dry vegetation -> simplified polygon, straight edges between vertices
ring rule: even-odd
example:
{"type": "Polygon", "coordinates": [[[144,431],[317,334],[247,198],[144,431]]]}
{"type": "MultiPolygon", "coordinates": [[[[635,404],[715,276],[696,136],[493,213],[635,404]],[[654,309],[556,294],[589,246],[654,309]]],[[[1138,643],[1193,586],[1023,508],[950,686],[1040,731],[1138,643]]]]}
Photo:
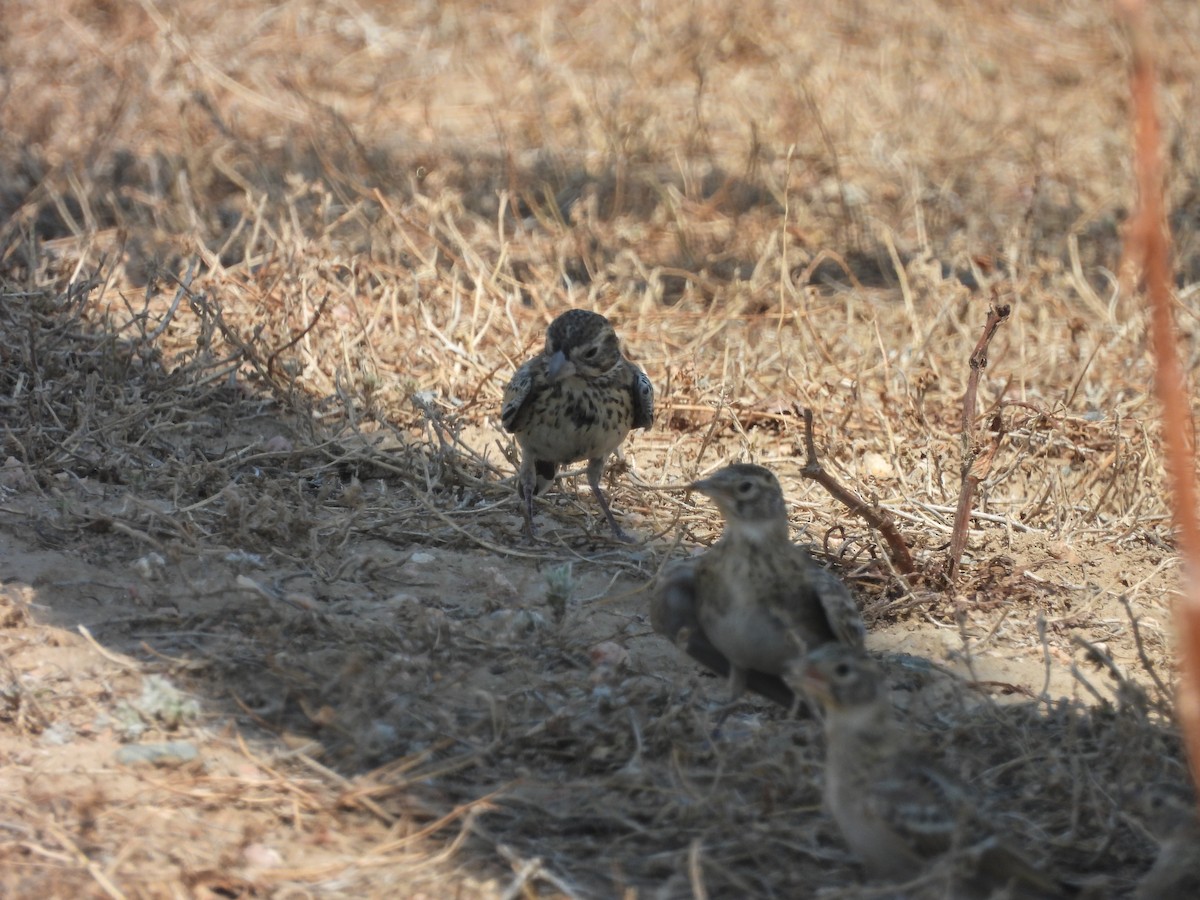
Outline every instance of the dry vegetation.
{"type": "MultiPolygon", "coordinates": [[[[1107,3],[988,2],[655,4],[9,0],[0,44],[0,890],[5,896],[212,897],[863,897],[889,894],[863,884],[820,805],[820,729],[753,701],[714,730],[724,689],[649,631],[644,590],[666,561],[712,541],[719,526],[712,509],[674,487],[737,458],[765,463],[781,474],[797,530],[855,586],[905,712],[1006,815],[997,826],[1054,870],[1124,897],[1156,853],[1133,797],[1150,781],[1187,781],[1171,700],[1169,605],[1175,567],[1142,306],[1121,257],[1121,228],[1131,204],[1126,41],[1107,3]],[[512,448],[496,422],[503,383],[555,314],[576,305],[608,314],[661,395],[656,428],[635,435],[608,482],[615,509],[642,545],[614,544],[585,487],[569,477],[541,508],[541,543],[524,540],[512,486],[512,448]],[[939,582],[959,490],[966,363],[994,301],[1012,305],[981,381],[974,441],[990,452],[961,569],[949,589],[939,582]],[[878,535],[803,477],[802,407],[813,409],[822,461],[840,480],[891,514],[913,549],[919,572],[902,578],[878,535]]],[[[1181,325],[1190,337],[1200,276],[1197,3],[1162,2],[1158,29],[1181,325]]]]}

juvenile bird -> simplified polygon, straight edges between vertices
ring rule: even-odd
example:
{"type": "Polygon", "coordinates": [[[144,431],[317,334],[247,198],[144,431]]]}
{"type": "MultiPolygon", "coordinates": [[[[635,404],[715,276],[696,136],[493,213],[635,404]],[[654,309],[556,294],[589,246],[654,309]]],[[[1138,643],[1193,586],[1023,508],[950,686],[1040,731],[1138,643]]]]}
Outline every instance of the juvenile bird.
{"type": "MultiPolygon", "coordinates": [[[[699,621],[695,606],[696,582],[696,560],[688,560],[675,564],[667,573],[660,589],[651,599],[650,619],[653,629],[684,649],[694,659],[721,677],[729,678],[731,671],[730,661],[709,639],[699,621]]],[[[783,679],[777,675],[750,669],[745,671],[745,688],[790,710],[797,706],[796,695],[783,679]]]]}
{"type": "Polygon", "coordinates": [[[1134,894],[1135,900],[1194,900],[1200,896],[1200,861],[1197,851],[1200,846],[1200,821],[1195,798],[1177,785],[1153,784],[1148,787],[1139,786],[1138,797],[1147,829],[1160,845],[1154,865],[1142,877],[1134,894]]]}
{"type": "Polygon", "coordinates": [[[621,540],[630,540],[617,523],[599,484],[608,457],[634,428],[649,428],[653,419],[653,386],[641,368],[623,357],[617,336],[606,316],[578,308],[559,315],[548,327],[544,350],[520,366],[505,390],[500,421],[507,432],[514,434],[521,449],[518,491],[528,532],[533,537],[533,498],[552,482],[559,466],[587,458],[587,480],[614,534],[621,540]]]}
{"type": "Polygon", "coordinates": [[[700,631],[696,637],[689,632],[687,650],[715,671],[721,667],[698,656],[691,643],[711,657],[710,646],[728,665],[733,699],[738,698],[750,680],[757,691],[780,702],[786,695],[778,689],[810,649],[832,642],[862,648],[866,629],[849,590],[836,576],[817,565],[807,552],[790,541],[783,492],[775,475],[761,465],[735,464],[689,486],[713,499],[725,520],[725,528],[719,541],[706,553],[673,569],[652,604],[652,620],[657,630],[674,640],[683,626],[700,631]]]}
{"type": "Polygon", "coordinates": [[[914,879],[940,857],[957,848],[968,871],[953,896],[992,896],[994,891],[1009,888],[1002,896],[1047,898],[1073,896],[1078,890],[1043,873],[986,832],[977,798],[913,747],[913,741],[895,721],[881,666],[860,651],[838,645],[826,645],[806,657],[802,687],[823,706],[826,743],[824,801],[851,850],[871,877],[894,881],[914,879]]]}

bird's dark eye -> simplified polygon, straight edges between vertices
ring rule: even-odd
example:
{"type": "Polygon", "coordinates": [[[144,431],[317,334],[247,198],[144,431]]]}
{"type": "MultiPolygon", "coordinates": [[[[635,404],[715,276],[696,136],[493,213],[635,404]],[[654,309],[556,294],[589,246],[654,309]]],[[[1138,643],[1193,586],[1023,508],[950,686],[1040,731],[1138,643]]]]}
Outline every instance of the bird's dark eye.
{"type": "Polygon", "coordinates": [[[742,495],[749,495],[754,489],[754,482],[746,480],[740,483],[737,488],[738,493],[742,495]]]}
{"type": "Polygon", "coordinates": [[[587,359],[594,359],[597,355],[599,351],[599,347],[593,346],[584,353],[584,357],[587,359]]]}
{"type": "Polygon", "coordinates": [[[852,670],[850,665],[846,663],[841,663],[836,666],[834,671],[836,676],[840,678],[845,678],[849,676],[852,670]]]}

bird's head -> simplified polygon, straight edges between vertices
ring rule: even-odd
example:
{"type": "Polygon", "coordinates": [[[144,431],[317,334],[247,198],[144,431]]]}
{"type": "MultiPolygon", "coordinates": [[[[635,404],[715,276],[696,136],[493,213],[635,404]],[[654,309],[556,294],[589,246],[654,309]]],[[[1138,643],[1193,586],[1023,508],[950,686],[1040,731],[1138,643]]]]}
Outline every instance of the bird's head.
{"type": "Polygon", "coordinates": [[[781,486],[773,473],[764,467],[751,464],[733,464],[704,479],[692,483],[689,487],[711,498],[731,527],[748,530],[758,526],[770,526],[775,533],[782,524],[785,539],[787,526],[786,508],[781,486]]]}
{"type": "Polygon", "coordinates": [[[547,376],[552,381],[559,381],[572,376],[587,378],[602,376],[614,369],[623,359],[618,338],[607,317],[587,310],[573,309],[560,315],[550,324],[546,338],[545,354],[548,360],[547,376]]]}
{"type": "Polygon", "coordinates": [[[807,654],[801,667],[803,686],[806,693],[821,704],[830,713],[848,713],[873,707],[885,697],[885,681],[882,669],[873,659],[862,652],[840,643],[827,643],[807,654]]]}
{"type": "Polygon", "coordinates": [[[1143,824],[1150,833],[1161,841],[1180,833],[1185,829],[1200,829],[1194,792],[1181,780],[1176,782],[1158,781],[1148,784],[1138,784],[1136,788],[1129,791],[1127,802],[1139,814],[1143,824]]]}

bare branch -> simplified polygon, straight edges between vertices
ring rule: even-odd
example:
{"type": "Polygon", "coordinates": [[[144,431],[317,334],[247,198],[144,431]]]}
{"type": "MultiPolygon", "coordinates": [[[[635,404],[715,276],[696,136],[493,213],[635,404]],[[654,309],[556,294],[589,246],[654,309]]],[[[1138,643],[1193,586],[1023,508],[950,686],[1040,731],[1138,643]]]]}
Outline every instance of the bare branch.
{"type": "Polygon", "coordinates": [[[1194,451],[1188,438],[1192,432],[1190,398],[1177,347],[1179,336],[1173,318],[1171,242],[1163,193],[1163,148],[1157,110],[1157,78],[1153,54],[1154,42],[1143,1],[1129,0],[1124,4],[1133,40],[1133,63],[1131,83],[1135,170],[1138,192],[1138,208],[1130,223],[1129,238],[1131,256],[1141,263],[1150,315],[1156,370],[1156,391],[1161,404],[1168,485],[1184,570],[1181,599],[1175,608],[1182,668],[1175,702],[1187,747],[1194,782],[1200,784],[1200,548],[1200,523],[1196,519],[1197,493],[1194,451]]]}
{"type": "Polygon", "coordinates": [[[945,570],[946,583],[953,583],[965,547],[973,497],[976,488],[986,475],[998,449],[1002,432],[998,431],[993,445],[985,456],[978,457],[973,434],[978,386],[981,370],[986,368],[988,347],[999,327],[1010,315],[1011,307],[1007,305],[993,305],[989,309],[983,332],[970,357],[970,373],[964,401],[962,424],[963,457],[962,466],[962,481],[945,570]]]}
{"type": "Polygon", "coordinates": [[[894,566],[903,575],[911,575],[916,569],[909,549],[891,517],[882,509],[865,501],[853,491],[842,485],[821,466],[816,450],[813,429],[813,417],[811,409],[797,407],[797,412],[804,418],[806,462],[801,471],[802,475],[815,481],[827,490],[834,498],[842,503],[853,513],[861,517],[882,535],[890,550],[894,566]]]}

